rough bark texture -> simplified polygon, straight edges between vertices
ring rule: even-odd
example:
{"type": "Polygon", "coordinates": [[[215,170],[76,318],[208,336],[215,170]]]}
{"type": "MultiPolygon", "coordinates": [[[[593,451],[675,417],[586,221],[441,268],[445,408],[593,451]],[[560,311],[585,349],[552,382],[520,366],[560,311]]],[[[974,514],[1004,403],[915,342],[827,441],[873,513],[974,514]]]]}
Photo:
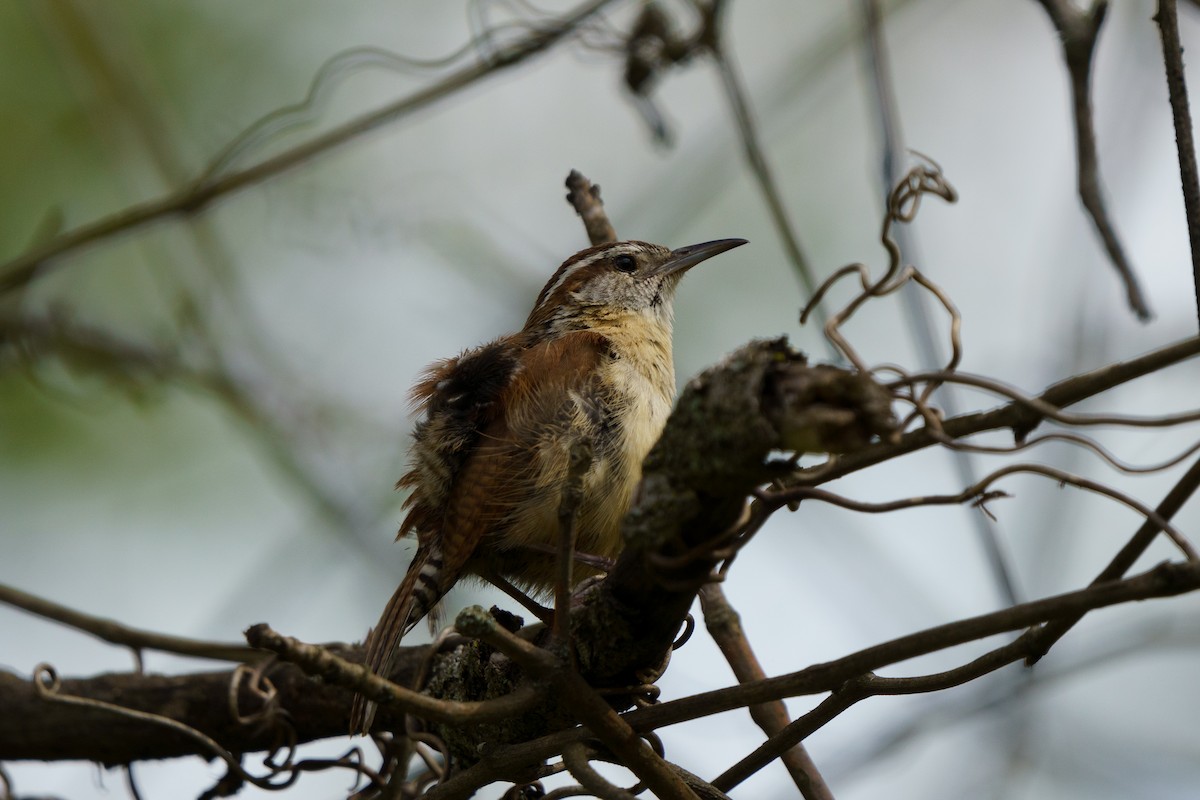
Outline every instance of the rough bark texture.
{"type": "MultiPolygon", "coordinates": [[[[0,760],[88,760],[109,765],[206,753],[195,740],[147,721],[123,717],[109,710],[59,703],[39,697],[31,681],[8,673],[0,673],[0,760]]],[[[63,679],[59,694],[101,701],[178,720],[208,735],[233,753],[266,751],[279,744],[270,726],[238,724],[228,709],[232,670],[173,676],[115,673],[80,679],[63,679]]],[[[278,705],[287,712],[300,742],[346,734],[352,693],[309,677],[291,664],[277,664],[266,673],[278,693],[278,705]]],[[[406,648],[391,679],[404,684],[411,680],[428,647],[406,648]]],[[[262,702],[244,686],[238,697],[239,713],[249,715],[262,710],[262,702]]],[[[362,661],[360,647],[330,646],[333,651],[349,659],[362,661]]],[[[403,725],[401,715],[384,713],[381,718],[388,727],[403,725]]]]}
{"type": "MultiPolygon", "coordinates": [[[[888,394],[864,376],[828,367],[812,367],[782,339],[750,343],[688,384],[660,440],[645,462],[643,481],[623,529],[627,546],[608,578],[579,595],[572,613],[573,660],[584,679],[594,687],[621,687],[642,684],[647,675],[657,675],[699,589],[721,557],[711,549],[740,518],[748,492],[773,476],[770,452],[799,443],[810,449],[846,449],[892,431],[888,394]]],[[[0,759],[87,759],[110,764],[203,752],[194,741],[141,721],[122,719],[111,712],[50,703],[36,697],[30,682],[0,675],[0,759]]],[[[227,701],[230,672],[173,677],[116,675],[64,682],[62,691],[169,716],[199,729],[235,753],[266,750],[275,744],[272,732],[239,725],[231,719],[227,701]]],[[[433,658],[427,692],[445,699],[482,700],[508,693],[523,677],[512,662],[481,642],[469,642],[433,658]]],[[[269,674],[301,742],[345,734],[351,693],[305,677],[294,667],[279,664],[269,674]]],[[[435,729],[458,758],[472,762],[486,745],[520,741],[577,724],[549,698],[543,706],[493,725],[435,729]]],[[[428,647],[406,648],[392,680],[409,686],[428,647]]],[[[381,707],[378,727],[403,731],[403,716],[381,707]]],[[[542,643],[550,632],[533,625],[521,634],[542,643]]],[[[257,701],[245,692],[242,714],[257,710],[257,701]]],[[[613,698],[615,708],[629,707],[631,699],[613,698]]],[[[362,660],[357,647],[343,653],[352,660],[362,660]]]]}
{"type": "MultiPolygon", "coordinates": [[[[840,450],[864,444],[873,436],[890,434],[894,424],[887,393],[864,376],[824,366],[808,366],[804,358],[781,340],[753,342],[691,381],[683,392],[663,434],[644,464],[643,480],[623,529],[626,547],[608,578],[586,593],[572,615],[574,661],[580,674],[594,687],[609,688],[638,685],[659,672],[698,591],[720,559],[710,548],[739,521],[749,491],[777,474],[767,461],[771,452],[801,439],[807,448],[840,450]]],[[[505,721],[506,731],[488,730],[486,740],[491,743],[513,742],[575,723],[548,703],[525,718],[505,721]]],[[[484,667],[476,684],[510,688],[520,675],[510,661],[486,648],[475,648],[484,667]]],[[[457,755],[471,761],[481,742],[474,732],[438,729],[457,755]]],[[[618,709],[632,705],[631,699],[609,698],[618,709]]],[[[538,642],[549,632],[527,631],[538,642]]],[[[472,670],[461,663],[455,672],[468,675],[472,670]]]]}

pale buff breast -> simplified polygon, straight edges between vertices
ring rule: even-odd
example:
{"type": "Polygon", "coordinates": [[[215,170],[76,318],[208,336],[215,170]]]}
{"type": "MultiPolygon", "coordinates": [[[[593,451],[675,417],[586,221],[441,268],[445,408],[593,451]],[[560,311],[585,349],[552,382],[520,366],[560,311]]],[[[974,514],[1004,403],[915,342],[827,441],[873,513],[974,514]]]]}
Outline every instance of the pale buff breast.
{"type": "Polygon", "coordinates": [[[582,514],[580,549],[611,557],[621,550],[620,526],[641,476],[641,464],[659,437],[672,408],[675,388],[669,328],[634,350],[627,347],[619,336],[613,337],[617,357],[607,365],[606,385],[620,386],[618,418],[622,421],[618,431],[619,440],[608,458],[594,465],[586,480],[585,502],[582,514]]]}
{"type": "MultiPolygon", "coordinates": [[[[605,365],[604,385],[618,388],[609,399],[609,413],[621,421],[614,430],[617,440],[593,454],[594,460],[584,478],[583,499],[578,512],[577,551],[612,558],[622,549],[620,526],[640,479],[642,462],[656,442],[670,413],[674,396],[674,373],[668,334],[653,337],[650,348],[639,347],[634,354],[621,346],[620,337],[613,337],[617,356],[605,365]]],[[[542,431],[536,459],[538,466],[531,472],[538,477],[536,490],[529,494],[539,500],[523,506],[506,526],[505,550],[530,545],[543,547],[556,545],[560,532],[559,510],[568,468],[570,442],[558,431],[542,431]]],[[[521,583],[536,589],[550,589],[556,575],[553,556],[526,551],[522,571],[529,579],[521,583]]],[[[582,401],[576,412],[581,423],[586,413],[582,401]]],[[[592,572],[582,568],[576,573],[581,577],[592,572]]]]}

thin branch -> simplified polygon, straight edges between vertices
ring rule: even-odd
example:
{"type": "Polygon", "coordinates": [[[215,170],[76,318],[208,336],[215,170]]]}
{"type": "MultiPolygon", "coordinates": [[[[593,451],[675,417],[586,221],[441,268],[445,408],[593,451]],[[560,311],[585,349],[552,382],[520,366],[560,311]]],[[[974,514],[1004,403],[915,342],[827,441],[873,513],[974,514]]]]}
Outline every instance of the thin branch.
{"type": "Polygon", "coordinates": [[[867,695],[852,691],[855,685],[852,681],[842,690],[834,693],[815,708],[772,736],[764,743],[712,780],[712,784],[719,789],[727,792],[788,751],[810,734],[835,718],[867,695]]]}
{"type": "Polygon", "coordinates": [[[578,25],[614,0],[591,0],[561,19],[494,53],[492,59],[464,67],[432,85],[375,111],[354,119],[291,149],[246,168],[211,179],[196,180],[161,198],[128,207],[111,215],[69,230],[29,250],[0,266],[0,295],[21,287],[50,270],[54,260],[86,246],[170,217],[197,213],[219,198],[259,183],[310,161],[318,156],[456,93],[482,79],[496,74],[549,49],[573,32],[578,25]]]}
{"type": "Polygon", "coordinates": [[[1200,318],[1200,185],[1182,54],[1176,4],[1175,0],[1159,0],[1155,19],[1160,29],[1167,83],[1175,130],[1185,212],[1188,226],[1198,318],[1200,318]]]}
{"type": "Polygon", "coordinates": [[[938,698],[927,698],[916,713],[893,720],[892,724],[877,727],[869,735],[837,755],[828,770],[840,775],[853,775],[863,768],[897,753],[928,735],[954,735],[953,727],[978,721],[986,713],[1001,718],[1023,715],[1036,693],[1046,693],[1070,680],[1078,680],[1085,672],[1111,668],[1123,660],[1165,655],[1180,648],[1194,649],[1198,640],[1160,615],[1133,615],[1129,623],[1116,630],[1107,625],[1103,643],[1089,641],[1089,646],[1077,646],[1068,653],[1060,652],[1052,663],[1035,670],[1021,669],[1014,662],[995,672],[993,679],[972,681],[969,688],[938,698]]]}
{"type": "MultiPolygon", "coordinates": [[[[1200,563],[1163,563],[1149,571],[1127,579],[1109,582],[930,628],[852,653],[842,658],[782,676],[716,690],[629,711],[623,717],[635,731],[642,732],[788,697],[832,692],[857,677],[892,664],[998,634],[1026,628],[1034,624],[1128,602],[1182,594],[1200,590],[1200,563]]],[[[586,739],[587,731],[568,730],[518,744],[498,746],[488,754],[488,764],[534,764],[559,752],[566,743],[586,739]]],[[[1025,656],[1014,651],[1011,643],[994,652],[1004,656],[1008,664],[1025,656]]],[[[991,658],[1001,658],[989,654],[959,669],[979,669],[991,658]]]]}
{"type": "Polygon", "coordinates": [[[611,783],[592,767],[589,761],[587,748],[582,742],[573,742],[564,747],[562,754],[563,760],[572,776],[592,795],[601,800],[636,800],[636,795],[611,783]]]}
{"type": "Polygon", "coordinates": [[[1113,265],[1124,284],[1129,305],[1141,321],[1151,320],[1152,313],[1145,299],[1134,270],[1125,253],[1109,214],[1100,180],[1091,98],[1091,66],[1097,40],[1108,7],[1107,0],[1095,0],[1088,10],[1080,9],[1070,0],[1039,0],[1059,34],[1068,71],[1073,101],[1077,163],[1077,179],[1080,198],[1104,244],[1113,265]]]}
{"type": "Polygon", "coordinates": [[[933,627],[861,650],[833,661],[813,665],[799,671],[753,683],[728,687],[628,712],[624,717],[637,731],[653,729],[777,699],[836,691],[848,681],[876,670],[927,654],[1043,622],[1127,602],[1178,595],[1200,590],[1200,562],[1165,562],[1148,571],[1127,579],[1108,582],[933,627]]]}
{"type": "Polygon", "coordinates": [[[353,47],[335,53],[317,68],[304,98],[299,102],[274,109],[263,115],[224,146],[198,178],[203,181],[227,171],[249,152],[266,142],[308,124],[314,123],[333,95],[337,83],[354,73],[370,68],[409,73],[450,67],[479,47],[479,39],[473,38],[445,56],[428,59],[413,58],[378,47],[370,46],[353,47]]]}
{"type": "MultiPolygon", "coordinates": [[[[871,96],[879,131],[881,156],[881,193],[886,197],[900,180],[906,153],[890,58],[884,27],[884,13],[881,0],[859,0],[863,23],[863,42],[872,88],[871,96]]],[[[934,329],[934,316],[929,307],[929,296],[910,286],[901,296],[907,324],[926,367],[938,364],[945,360],[944,350],[934,329]]],[[[1009,606],[1019,602],[1020,598],[1010,561],[1001,543],[994,521],[985,515],[971,515],[969,524],[973,527],[1001,596],[1009,606]]],[[[922,263],[913,226],[901,226],[894,232],[900,254],[911,263],[922,263]]],[[[978,473],[970,453],[956,450],[950,454],[961,483],[972,484],[978,480],[978,473]]],[[[948,414],[955,415],[961,411],[957,392],[946,391],[940,403],[948,414]]],[[[955,345],[952,327],[951,348],[955,345]]]]}
{"type": "MultiPolygon", "coordinates": [[[[740,684],[762,680],[767,677],[745,636],[739,616],[728,601],[718,583],[710,583],[700,589],[700,599],[707,628],[729,663],[740,684]]],[[[833,800],[833,794],[802,743],[798,743],[781,754],[781,761],[806,800],[833,800]]],[[[750,715],[768,737],[778,733],[786,727],[790,721],[786,707],[781,700],[749,707],[750,715]]]]}
{"type": "MultiPolygon", "coordinates": [[[[745,88],[728,53],[725,49],[717,16],[714,12],[708,30],[708,44],[725,90],[725,95],[732,111],[748,165],[757,183],[787,256],[800,280],[807,299],[812,299],[817,290],[817,281],[814,270],[804,253],[769,164],[758,133],[745,88]]],[[[826,315],[824,309],[817,304],[815,314],[821,325],[825,325],[826,315]]]]}
{"type": "MultiPolygon", "coordinates": [[[[780,756],[791,744],[801,741],[855,703],[872,696],[917,694],[941,691],[965,684],[1025,658],[1038,647],[1036,628],[1007,644],[988,652],[968,663],[943,672],[918,676],[893,678],[881,677],[869,672],[854,678],[832,692],[830,697],[713,780],[713,784],[726,792],[780,756]]],[[[1054,625],[1063,620],[1054,620],[1046,625],[1054,625]]]]}
{"type": "MultiPolygon", "coordinates": [[[[1109,364],[1092,371],[1076,375],[1052,385],[1035,399],[1059,409],[1069,406],[1142,376],[1152,373],[1200,354],[1200,335],[1168,345],[1127,361],[1109,364]]],[[[892,458],[928,447],[943,440],[925,427],[904,433],[897,441],[884,441],[842,455],[836,460],[802,471],[787,481],[789,485],[818,485],[892,458]]],[[[990,430],[1012,428],[1018,438],[1035,427],[1043,417],[1023,403],[1011,402],[999,408],[966,414],[944,420],[940,429],[946,436],[955,439],[990,430]]]]}
{"type": "Polygon", "coordinates": [[[1147,521],[1166,533],[1189,561],[1200,561],[1200,556],[1182,533],[1154,511],[1131,496],[1106,485],[1041,464],[1026,463],[1006,466],[996,470],[960,493],[949,495],[930,495],[880,503],[857,502],[826,491],[804,487],[790,487],[766,497],[778,507],[796,500],[807,498],[817,499],[856,511],[868,513],[881,513],[922,506],[959,504],[974,500],[977,505],[1007,494],[1002,492],[989,492],[989,487],[1001,478],[1013,474],[1035,474],[1050,478],[1062,484],[1075,486],[1107,497],[1123,504],[1145,517],[1147,521]]]}
{"type": "Polygon", "coordinates": [[[915,496],[889,501],[875,502],[857,501],[827,490],[806,486],[792,487],[774,492],[763,492],[760,497],[769,507],[777,508],[802,500],[813,500],[826,503],[858,513],[879,514],[920,507],[971,504],[981,506],[992,500],[1011,497],[1006,491],[980,491],[980,485],[986,485],[987,479],[982,483],[974,484],[959,493],[915,496]]]}
{"type": "Polygon", "coordinates": [[[1064,425],[1079,426],[1123,426],[1153,428],[1168,427],[1200,421],[1200,410],[1140,417],[1121,415],[1091,414],[1078,414],[1065,412],[1041,398],[1028,395],[1013,387],[995,379],[969,373],[937,371],[907,375],[888,385],[893,386],[928,382],[962,384],[982,389],[1004,396],[1034,412],[1043,418],[1051,419],[1064,425]]]}
{"type": "Polygon", "coordinates": [[[109,643],[130,648],[136,651],[153,650],[200,658],[234,662],[251,663],[269,657],[266,652],[239,644],[197,640],[137,629],[112,620],[84,613],[0,583],[0,602],[84,632],[109,643]]]}
{"type": "Polygon", "coordinates": [[[943,442],[943,446],[972,453],[987,454],[1014,454],[1046,443],[1061,442],[1073,445],[1093,453],[1118,471],[1128,474],[1150,474],[1167,470],[1177,465],[1200,450],[1200,441],[1195,442],[1180,453],[1162,462],[1143,466],[1134,465],[1122,460],[1089,436],[1066,433],[1048,433],[1006,446],[979,445],[957,440],[943,442]]]}
{"type": "MultiPolygon", "coordinates": [[[[1118,579],[1126,573],[1146,550],[1162,528],[1155,519],[1147,518],[1130,540],[1093,581],[1091,586],[1118,579]]],[[[1157,520],[1169,520],[1179,511],[1200,485],[1200,461],[1198,459],[1180,479],[1154,511],[1157,520]]],[[[1052,621],[1027,634],[1032,640],[1026,662],[1031,665],[1035,663],[1083,617],[1082,613],[1052,621]]]]}
{"type": "Polygon", "coordinates": [[[618,240],[617,234],[605,211],[599,185],[594,184],[585,176],[576,170],[571,170],[566,180],[566,185],[569,190],[566,199],[582,220],[591,246],[614,242],[618,240]]]}

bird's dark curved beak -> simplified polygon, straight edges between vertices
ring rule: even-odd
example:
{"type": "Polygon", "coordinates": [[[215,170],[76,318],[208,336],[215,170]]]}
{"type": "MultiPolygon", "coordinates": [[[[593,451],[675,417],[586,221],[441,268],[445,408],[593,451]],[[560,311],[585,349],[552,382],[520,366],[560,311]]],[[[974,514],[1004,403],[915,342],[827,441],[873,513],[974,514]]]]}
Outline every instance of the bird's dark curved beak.
{"type": "Polygon", "coordinates": [[[681,273],[705,260],[742,245],[747,244],[748,240],[737,238],[717,240],[686,246],[673,250],[670,258],[657,268],[654,272],[659,275],[669,275],[681,273]]]}

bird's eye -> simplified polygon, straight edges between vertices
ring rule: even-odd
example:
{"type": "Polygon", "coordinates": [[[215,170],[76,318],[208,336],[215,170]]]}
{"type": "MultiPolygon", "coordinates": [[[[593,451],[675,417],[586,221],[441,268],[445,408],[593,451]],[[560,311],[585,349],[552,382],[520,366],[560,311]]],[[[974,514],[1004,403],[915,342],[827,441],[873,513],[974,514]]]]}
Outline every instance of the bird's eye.
{"type": "Polygon", "coordinates": [[[636,272],[637,266],[636,260],[631,255],[623,254],[615,257],[614,262],[614,266],[618,271],[626,273],[632,273],[636,272]]]}

